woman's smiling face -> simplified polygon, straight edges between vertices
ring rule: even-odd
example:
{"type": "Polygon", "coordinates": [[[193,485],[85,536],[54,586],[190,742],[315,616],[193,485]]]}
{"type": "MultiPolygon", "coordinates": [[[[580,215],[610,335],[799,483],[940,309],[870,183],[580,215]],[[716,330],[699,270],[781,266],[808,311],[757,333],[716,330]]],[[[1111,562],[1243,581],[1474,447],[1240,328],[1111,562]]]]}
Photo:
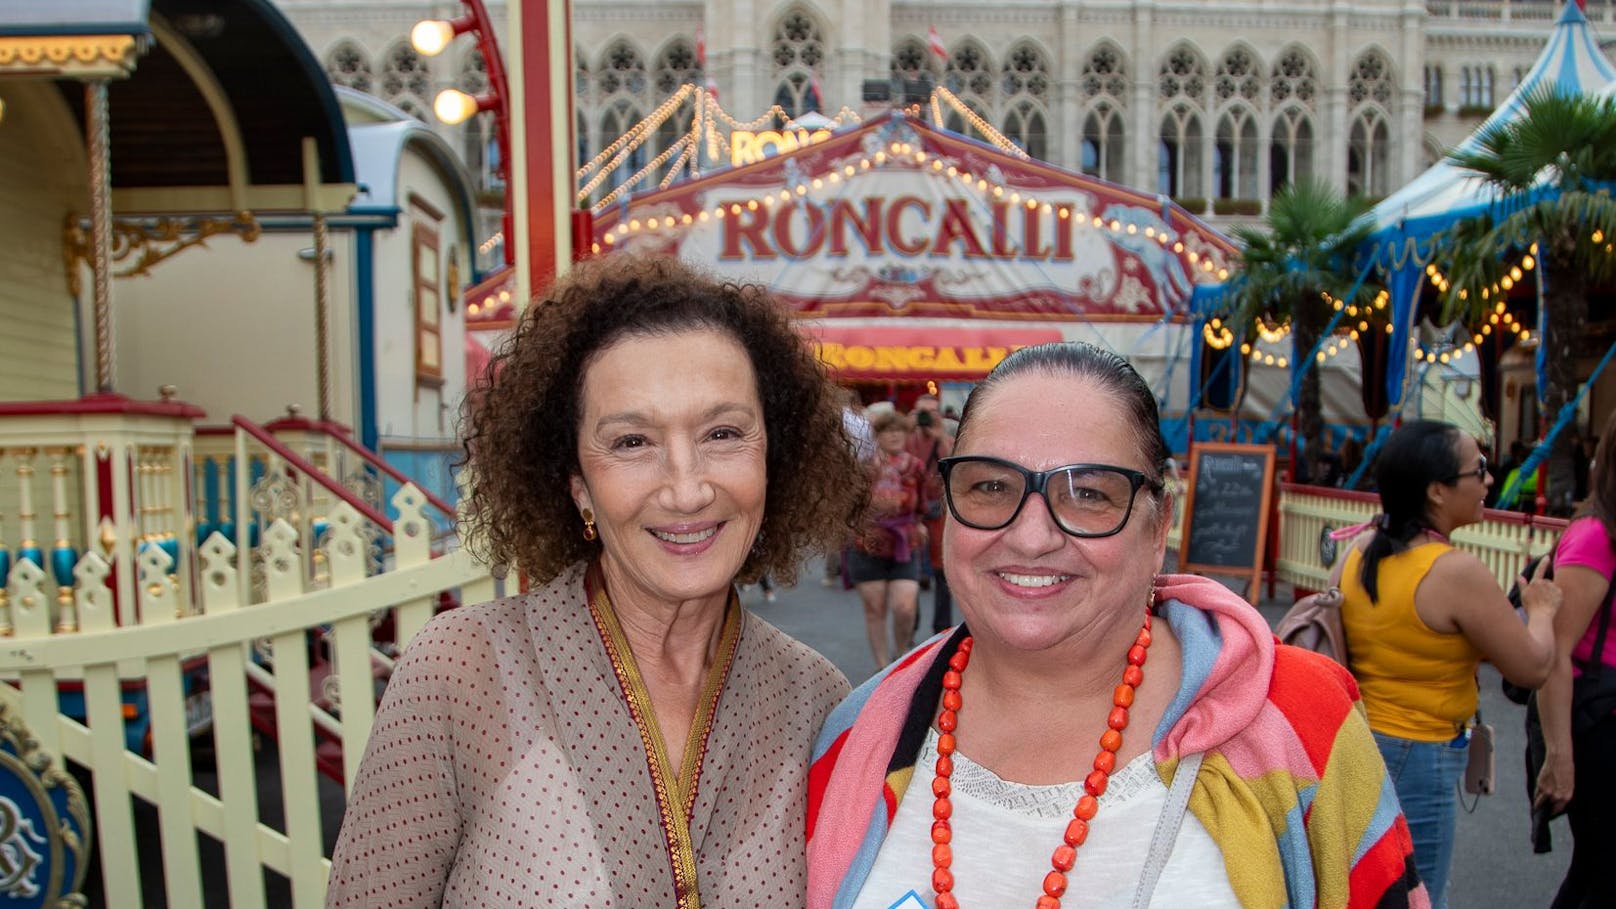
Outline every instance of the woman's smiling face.
{"type": "Polygon", "coordinates": [[[749,355],[733,337],[715,330],[691,330],[672,334],[630,335],[602,350],[587,366],[582,387],[578,453],[580,472],[572,481],[573,496],[579,510],[590,508],[600,536],[605,574],[613,597],[665,604],[708,598],[723,600],[742,565],[763,522],[767,487],[765,419],[749,355]]]}
{"type": "MultiPolygon", "coordinates": [[[[944,526],[945,563],[949,566],[949,584],[974,636],[989,637],[1017,650],[1042,651],[1094,633],[1103,635],[1119,620],[1136,627],[1166,547],[1166,521],[1158,507],[1166,501],[1142,489],[1134,499],[1132,516],[1114,536],[1085,539],[1070,536],[1056,525],[1043,497],[1031,496],[1011,524],[992,532],[965,527],[950,515],[944,526]]],[[[1135,428],[1114,392],[1087,378],[1036,369],[1012,376],[977,393],[986,397],[971,404],[970,422],[958,441],[954,454],[998,457],[1036,471],[1080,463],[1106,464],[1157,476],[1156,465],[1146,463],[1135,428]]]]}

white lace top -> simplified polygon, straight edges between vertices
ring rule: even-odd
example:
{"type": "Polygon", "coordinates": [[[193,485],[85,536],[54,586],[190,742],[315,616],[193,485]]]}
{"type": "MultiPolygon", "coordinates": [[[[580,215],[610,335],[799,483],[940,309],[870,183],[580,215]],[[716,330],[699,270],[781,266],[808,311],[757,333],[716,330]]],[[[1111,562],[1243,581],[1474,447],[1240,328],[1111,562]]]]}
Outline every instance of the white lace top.
{"type": "MultiPolygon", "coordinates": [[[[1081,782],[1036,786],[1007,781],[957,752],[952,776],[954,893],[964,909],[1031,906],[1036,900],[1074,806],[1083,791],[1081,782]]],[[[1113,773],[1073,870],[1068,873],[1069,890],[1062,900],[1063,909],[1128,908],[1132,900],[1167,792],[1147,752],[1113,773]]],[[[931,840],[933,798],[931,788],[936,758],[937,732],[930,730],[893,823],[853,909],[929,909],[933,906],[931,840]]],[[[1156,907],[1238,907],[1220,851],[1203,825],[1188,813],[1149,906],[1156,907]]]]}

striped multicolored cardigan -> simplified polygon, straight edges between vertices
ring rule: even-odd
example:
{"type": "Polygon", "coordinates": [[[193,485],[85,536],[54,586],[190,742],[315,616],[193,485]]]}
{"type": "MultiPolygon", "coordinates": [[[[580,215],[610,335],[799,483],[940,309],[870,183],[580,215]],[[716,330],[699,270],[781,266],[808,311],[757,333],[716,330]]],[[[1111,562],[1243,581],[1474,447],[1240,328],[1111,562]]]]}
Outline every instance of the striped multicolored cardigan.
{"type": "MultiPolygon", "coordinates": [[[[1168,575],[1159,579],[1156,611],[1182,643],[1182,684],[1153,735],[1153,753],[1160,778],[1169,782],[1182,754],[1205,754],[1188,806],[1221,848],[1233,891],[1248,909],[1429,907],[1429,899],[1413,868],[1410,833],[1365,718],[1355,683],[1346,669],[1320,655],[1278,644],[1260,613],[1220,584],[1194,576],[1168,575]]],[[[914,763],[940,696],[942,674],[965,629],[934,638],[856,690],[833,712],[815,745],[810,771],[808,817],[809,909],[850,908],[871,869],[914,770],[914,763]]]]}

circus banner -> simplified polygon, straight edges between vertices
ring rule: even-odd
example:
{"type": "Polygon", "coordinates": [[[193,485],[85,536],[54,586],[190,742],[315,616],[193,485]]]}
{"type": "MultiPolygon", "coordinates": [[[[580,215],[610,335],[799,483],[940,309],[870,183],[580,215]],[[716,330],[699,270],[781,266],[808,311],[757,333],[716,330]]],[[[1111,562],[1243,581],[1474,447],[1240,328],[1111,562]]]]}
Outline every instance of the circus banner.
{"type": "Polygon", "coordinates": [[[1066,171],[933,128],[895,112],[842,132],[776,144],[781,150],[753,164],[735,167],[612,205],[596,215],[594,247],[677,255],[726,277],[766,284],[805,318],[910,317],[1044,321],[1152,321],[1184,315],[1196,285],[1226,279],[1233,249],[1228,240],[1167,200],[1066,171]]]}

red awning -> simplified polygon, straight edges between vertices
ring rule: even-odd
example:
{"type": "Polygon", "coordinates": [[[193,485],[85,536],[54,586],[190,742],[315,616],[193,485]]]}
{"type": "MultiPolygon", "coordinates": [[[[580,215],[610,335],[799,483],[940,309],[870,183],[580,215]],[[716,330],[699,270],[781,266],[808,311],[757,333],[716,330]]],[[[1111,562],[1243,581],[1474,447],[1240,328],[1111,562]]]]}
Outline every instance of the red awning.
{"type": "Polygon", "coordinates": [[[968,326],[838,326],[806,322],[798,324],[815,343],[820,358],[837,378],[908,381],[980,379],[1014,349],[1063,339],[1058,328],[976,328],[968,326]]]}

